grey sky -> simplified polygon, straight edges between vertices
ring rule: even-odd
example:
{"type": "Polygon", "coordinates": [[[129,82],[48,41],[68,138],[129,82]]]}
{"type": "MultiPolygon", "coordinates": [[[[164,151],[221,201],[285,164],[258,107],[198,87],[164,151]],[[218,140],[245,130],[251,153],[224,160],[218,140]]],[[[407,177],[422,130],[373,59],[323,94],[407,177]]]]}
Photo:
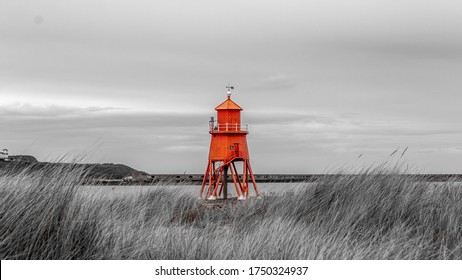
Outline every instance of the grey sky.
{"type": "Polygon", "coordinates": [[[30,153],[42,160],[53,159],[65,154],[84,154],[92,161],[124,163],[149,172],[204,172],[209,142],[207,127],[208,117],[214,114],[213,108],[226,98],[224,86],[230,81],[236,88],[232,98],[244,109],[244,122],[250,125],[249,144],[254,172],[313,173],[345,166],[355,167],[388,160],[388,155],[398,147],[409,147],[404,160],[417,169],[427,172],[462,172],[462,4],[458,1],[180,1],[46,1],[0,0],[0,148],[7,147],[11,153],[30,153]]]}

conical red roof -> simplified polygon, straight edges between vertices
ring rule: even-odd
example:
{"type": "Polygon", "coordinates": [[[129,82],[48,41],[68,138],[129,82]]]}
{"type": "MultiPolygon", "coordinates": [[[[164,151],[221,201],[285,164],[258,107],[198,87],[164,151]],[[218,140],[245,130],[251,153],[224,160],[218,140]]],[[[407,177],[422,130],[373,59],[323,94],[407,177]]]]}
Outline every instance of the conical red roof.
{"type": "Polygon", "coordinates": [[[228,97],[228,99],[216,107],[215,110],[244,110],[241,107],[234,102],[228,97]]]}

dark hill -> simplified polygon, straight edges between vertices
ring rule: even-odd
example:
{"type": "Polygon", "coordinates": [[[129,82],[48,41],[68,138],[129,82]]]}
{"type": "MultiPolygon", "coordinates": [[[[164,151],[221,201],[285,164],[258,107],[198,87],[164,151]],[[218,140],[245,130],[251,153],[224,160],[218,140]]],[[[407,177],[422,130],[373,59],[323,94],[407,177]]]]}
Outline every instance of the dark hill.
{"type": "MultiPolygon", "coordinates": [[[[109,163],[99,164],[71,163],[64,163],[60,162],[56,163],[44,162],[39,162],[32,156],[10,156],[13,161],[6,162],[4,161],[0,161],[0,171],[15,172],[20,172],[26,169],[28,171],[32,172],[47,168],[66,168],[70,167],[83,168],[90,179],[121,179],[124,177],[132,175],[136,170],[126,165],[109,163]]],[[[142,174],[146,174],[145,172],[141,172],[142,174]]]]}
{"type": "Polygon", "coordinates": [[[16,162],[27,163],[31,164],[32,163],[38,163],[38,161],[35,157],[28,155],[12,155],[14,156],[9,156],[9,160],[10,159],[16,162]]]}

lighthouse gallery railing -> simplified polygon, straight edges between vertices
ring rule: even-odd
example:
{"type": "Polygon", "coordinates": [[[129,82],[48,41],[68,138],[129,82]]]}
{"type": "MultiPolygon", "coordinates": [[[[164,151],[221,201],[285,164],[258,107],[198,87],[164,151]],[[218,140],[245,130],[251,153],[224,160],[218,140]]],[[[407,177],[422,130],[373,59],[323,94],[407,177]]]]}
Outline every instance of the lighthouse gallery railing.
{"type": "Polygon", "coordinates": [[[241,125],[242,124],[228,123],[221,123],[219,124],[210,122],[209,124],[209,128],[210,132],[215,131],[248,131],[248,126],[247,124],[241,125]]]}

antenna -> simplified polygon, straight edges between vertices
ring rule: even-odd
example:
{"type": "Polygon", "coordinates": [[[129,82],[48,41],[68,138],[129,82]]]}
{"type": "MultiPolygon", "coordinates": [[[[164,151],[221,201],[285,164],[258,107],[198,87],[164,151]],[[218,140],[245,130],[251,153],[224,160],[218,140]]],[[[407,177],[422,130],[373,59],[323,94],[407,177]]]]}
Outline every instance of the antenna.
{"type": "Polygon", "coordinates": [[[234,89],[234,86],[230,86],[230,85],[229,81],[227,87],[226,85],[227,91],[227,95],[229,99],[231,95],[232,94],[231,90],[234,89]]]}

